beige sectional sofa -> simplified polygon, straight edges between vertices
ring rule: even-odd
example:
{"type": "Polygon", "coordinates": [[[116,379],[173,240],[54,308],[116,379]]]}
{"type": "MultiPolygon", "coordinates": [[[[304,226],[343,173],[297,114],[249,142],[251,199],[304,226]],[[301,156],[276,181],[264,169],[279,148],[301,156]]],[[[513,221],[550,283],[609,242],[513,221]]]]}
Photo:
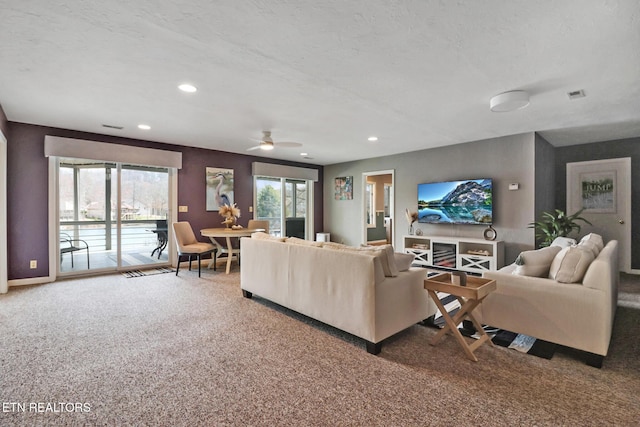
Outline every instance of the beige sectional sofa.
{"type": "Polygon", "coordinates": [[[480,323],[527,335],[547,341],[587,352],[587,364],[600,367],[608,351],[617,304],[619,272],[618,267],[618,241],[609,241],[605,246],[601,243],[593,244],[594,235],[588,235],[578,244],[566,248],[546,249],[522,253],[518,263],[507,266],[496,272],[484,272],[483,277],[497,280],[497,289],[487,297],[474,313],[480,323]]]}
{"type": "Polygon", "coordinates": [[[253,237],[241,239],[241,288],[244,296],[250,298],[254,294],[324,323],[364,339],[368,353],[378,354],[383,340],[435,314],[436,307],[422,287],[427,270],[409,267],[412,259],[402,259],[407,254],[394,254],[392,248],[352,248],[332,243],[312,242],[294,238],[285,239],[273,238],[261,233],[254,233],[253,237]]]}

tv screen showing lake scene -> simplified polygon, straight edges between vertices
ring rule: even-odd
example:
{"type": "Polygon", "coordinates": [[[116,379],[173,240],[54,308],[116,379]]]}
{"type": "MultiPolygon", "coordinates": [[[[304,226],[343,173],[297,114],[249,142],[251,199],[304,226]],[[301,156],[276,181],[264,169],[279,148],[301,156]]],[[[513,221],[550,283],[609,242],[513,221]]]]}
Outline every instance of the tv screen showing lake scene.
{"type": "Polygon", "coordinates": [[[467,180],[418,184],[418,223],[478,224],[492,224],[493,220],[492,211],[492,179],[475,179],[467,180]]]}

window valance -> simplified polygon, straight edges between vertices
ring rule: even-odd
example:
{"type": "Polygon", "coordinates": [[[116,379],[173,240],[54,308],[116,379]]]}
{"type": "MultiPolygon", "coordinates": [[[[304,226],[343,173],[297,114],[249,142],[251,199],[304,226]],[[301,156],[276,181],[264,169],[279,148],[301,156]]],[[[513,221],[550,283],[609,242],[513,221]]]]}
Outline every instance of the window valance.
{"type": "Polygon", "coordinates": [[[76,158],[150,166],[173,168],[182,169],[182,153],[172,151],[139,147],[120,144],[105,143],[93,141],[52,136],[45,136],[44,153],[46,157],[54,156],[72,158],[76,158]]]}

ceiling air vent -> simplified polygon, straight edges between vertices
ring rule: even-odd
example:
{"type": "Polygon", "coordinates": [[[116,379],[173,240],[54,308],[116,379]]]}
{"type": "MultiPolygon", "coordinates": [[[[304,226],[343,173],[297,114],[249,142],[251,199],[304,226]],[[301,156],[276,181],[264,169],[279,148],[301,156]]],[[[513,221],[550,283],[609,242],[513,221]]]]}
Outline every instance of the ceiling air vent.
{"type": "Polygon", "coordinates": [[[572,99],[582,98],[586,96],[584,92],[584,90],[578,90],[569,92],[568,91],[568,95],[569,99],[574,100],[572,99]]]}
{"type": "Polygon", "coordinates": [[[106,124],[102,124],[102,128],[103,127],[112,129],[121,130],[123,129],[123,126],[110,125],[106,124]]]}

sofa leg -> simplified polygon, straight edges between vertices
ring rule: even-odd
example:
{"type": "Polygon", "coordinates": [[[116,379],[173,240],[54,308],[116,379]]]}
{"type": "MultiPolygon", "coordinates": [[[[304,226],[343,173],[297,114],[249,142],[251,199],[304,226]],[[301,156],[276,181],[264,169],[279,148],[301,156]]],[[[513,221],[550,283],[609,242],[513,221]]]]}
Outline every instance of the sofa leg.
{"type": "Polygon", "coordinates": [[[593,367],[598,368],[602,368],[603,360],[604,360],[604,356],[588,352],[586,354],[586,364],[593,367]]]}
{"type": "Polygon", "coordinates": [[[243,289],[242,292],[243,297],[248,298],[246,299],[251,299],[252,297],[252,292],[247,291],[243,289]]]}
{"type": "Polygon", "coordinates": [[[371,341],[366,341],[366,349],[368,353],[375,355],[379,354],[381,350],[381,346],[382,344],[381,342],[375,343],[369,342],[371,341]]]}

